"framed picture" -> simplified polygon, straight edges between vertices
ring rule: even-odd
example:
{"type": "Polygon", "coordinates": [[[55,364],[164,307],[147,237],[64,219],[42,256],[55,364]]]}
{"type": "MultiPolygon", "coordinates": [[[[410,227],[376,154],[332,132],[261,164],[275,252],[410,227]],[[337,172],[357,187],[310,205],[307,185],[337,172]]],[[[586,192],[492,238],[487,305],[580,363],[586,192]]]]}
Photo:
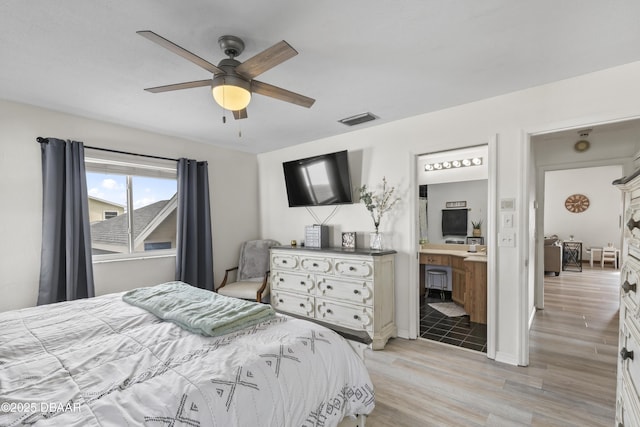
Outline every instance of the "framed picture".
{"type": "Polygon", "coordinates": [[[484,237],[466,237],[466,244],[473,245],[484,245],[484,237]]]}
{"type": "Polygon", "coordinates": [[[356,248],[356,233],[354,232],[343,232],[342,235],[342,247],[345,248],[356,248]]]}

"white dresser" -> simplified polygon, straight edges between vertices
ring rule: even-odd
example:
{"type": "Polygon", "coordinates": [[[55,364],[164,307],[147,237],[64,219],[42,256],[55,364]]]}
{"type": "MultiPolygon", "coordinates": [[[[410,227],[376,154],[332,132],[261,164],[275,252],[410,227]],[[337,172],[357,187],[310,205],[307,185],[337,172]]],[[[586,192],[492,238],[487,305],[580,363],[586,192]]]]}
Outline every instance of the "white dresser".
{"type": "Polygon", "coordinates": [[[389,337],[396,337],[394,289],[394,263],[395,251],[333,248],[276,247],[271,249],[270,276],[272,306],[279,311],[320,321],[330,327],[335,326],[340,330],[347,330],[365,334],[370,340],[373,349],[383,349],[389,337]]]}
{"type": "Polygon", "coordinates": [[[619,350],[617,372],[616,412],[616,426],[640,426],[640,299],[638,285],[640,274],[640,170],[632,175],[613,182],[624,192],[624,241],[621,256],[623,262],[620,276],[621,290],[619,336],[619,350]]]}

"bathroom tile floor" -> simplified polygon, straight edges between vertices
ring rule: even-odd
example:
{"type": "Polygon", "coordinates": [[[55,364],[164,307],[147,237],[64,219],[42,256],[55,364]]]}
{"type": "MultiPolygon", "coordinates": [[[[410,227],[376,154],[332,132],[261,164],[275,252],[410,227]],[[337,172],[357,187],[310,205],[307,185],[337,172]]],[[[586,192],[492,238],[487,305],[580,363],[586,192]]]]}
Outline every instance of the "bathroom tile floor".
{"type": "Polygon", "coordinates": [[[449,317],[441,313],[437,310],[429,306],[428,303],[445,302],[451,302],[451,292],[445,292],[445,300],[441,300],[439,291],[432,290],[429,296],[427,295],[422,299],[420,307],[420,337],[427,339],[486,353],[487,343],[487,330],[486,325],[478,323],[471,322],[468,315],[457,317],[449,317]]]}

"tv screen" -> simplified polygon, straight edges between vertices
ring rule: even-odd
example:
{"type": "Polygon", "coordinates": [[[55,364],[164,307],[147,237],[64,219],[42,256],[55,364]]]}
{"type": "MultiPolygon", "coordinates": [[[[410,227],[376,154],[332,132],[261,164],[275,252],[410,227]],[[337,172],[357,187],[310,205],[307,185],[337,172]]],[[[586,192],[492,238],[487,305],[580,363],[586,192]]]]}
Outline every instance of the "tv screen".
{"type": "Polygon", "coordinates": [[[467,236],[468,225],[467,218],[468,210],[466,209],[442,209],[442,232],[443,236],[449,235],[452,236],[467,236]]]}
{"type": "Polygon", "coordinates": [[[289,207],[332,205],[353,203],[352,199],[351,182],[347,150],[291,161],[283,163],[284,174],[289,207]]]}

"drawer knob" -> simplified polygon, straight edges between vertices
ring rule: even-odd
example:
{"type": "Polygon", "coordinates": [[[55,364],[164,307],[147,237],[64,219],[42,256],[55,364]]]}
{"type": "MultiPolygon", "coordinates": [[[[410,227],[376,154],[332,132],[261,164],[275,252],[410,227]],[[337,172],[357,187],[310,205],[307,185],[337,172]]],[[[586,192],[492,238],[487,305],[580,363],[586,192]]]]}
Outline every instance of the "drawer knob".
{"type": "Polygon", "coordinates": [[[304,303],[300,303],[300,307],[305,308],[305,304],[304,303]]]}
{"type": "Polygon", "coordinates": [[[349,266],[349,271],[354,271],[357,269],[355,267],[351,266],[350,268],[349,266]]]}
{"type": "Polygon", "coordinates": [[[279,304],[280,303],[284,303],[284,300],[282,299],[278,299],[279,304]]]}
{"type": "Polygon", "coordinates": [[[630,291],[636,292],[636,284],[631,284],[626,279],[622,286],[622,288],[625,294],[629,292],[630,291]]]}
{"type": "Polygon", "coordinates": [[[313,263],[312,266],[316,268],[318,267],[318,264],[317,263],[313,263]]]}
{"type": "Polygon", "coordinates": [[[359,295],[360,293],[360,291],[356,289],[353,291],[354,294],[359,295]]]}
{"type": "Polygon", "coordinates": [[[302,282],[301,280],[300,285],[305,286],[305,282],[303,280],[302,282]]]}
{"type": "Polygon", "coordinates": [[[279,280],[280,282],[284,282],[285,281],[284,278],[280,278],[279,280]]]}
{"type": "Polygon", "coordinates": [[[640,221],[636,221],[632,219],[634,218],[630,218],[627,224],[628,229],[631,231],[635,228],[640,228],[640,221]]]}
{"type": "Polygon", "coordinates": [[[353,316],[355,320],[360,320],[360,316],[356,314],[356,315],[353,316]]]}
{"type": "Polygon", "coordinates": [[[326,312],[328,314],[333,314],[332,310],[331,309],[327,309],[326,312]]]}
{"type": "Polygon", "coordinates": [[[327,285],[326,288],[329,290],[333,290],[333,287],[331,285],[327,285]]]}
{"type": "Polygon", "coordinates": [[[633,351],[629,351],[624,347],[623,347],[620,352],[620,357],[621,355],[622,360],[630,359],[633,360],[634,358],[634,353],[633,351]]]}
{"type": "Polygon", "coordinates": [[[287,260],[282,260],[282,264],[287,264],[287,260]]]}

